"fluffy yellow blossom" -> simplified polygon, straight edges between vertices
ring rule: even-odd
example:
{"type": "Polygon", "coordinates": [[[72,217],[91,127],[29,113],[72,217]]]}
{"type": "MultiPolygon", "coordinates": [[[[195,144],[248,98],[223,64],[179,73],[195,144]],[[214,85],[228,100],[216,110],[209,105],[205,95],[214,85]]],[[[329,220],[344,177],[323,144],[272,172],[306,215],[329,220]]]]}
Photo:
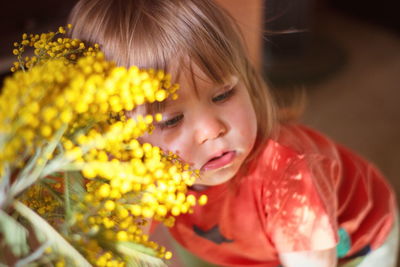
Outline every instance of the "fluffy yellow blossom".
{"type": "MultiPolygon", "coordinates": [[[[146,247],[151,255],[170,260],[172,254],[163,247],[149,240],[141,229],[150,219],[160,221],[170,227],[174,224],[175,216],[191,212],[196,204],[206,204],[206,196],[201,196],[198,200],[192,195],[187,195],[187,187],[193,184],[199,172],[193,171],[174,154],[164,152],[159,148],[147,143],[141,144],[137,139],[146,133],[151,133],[154,122],[162,119],[161,114],[137,116],[128,113],[140,105],[177,97],[179,86],[171,83],[171,76],[160,70],[143,70],[134,66],[126,69],[106,60],[98,45],[89,46],[78,40],[62,37],[71,26],[44,34],[23,34],[21,42],[15,43],[13,52],[19,60],[12,65],[13,75],[5,79],[0,98],[0,182],[0,188],[6,197],[0,197],[0,210],[9,210],[17,198],[43,218],[53,227],[91,264],[101,266],[124,266],[129,255],[120,247],[130,243],[146,247]],[[34,56],[27,57],[22,56],[27,49],[33,49],[34,56]]],[[[54,265],[62,265],[76,260],[76,256],[55,254],[54,265]]]]}

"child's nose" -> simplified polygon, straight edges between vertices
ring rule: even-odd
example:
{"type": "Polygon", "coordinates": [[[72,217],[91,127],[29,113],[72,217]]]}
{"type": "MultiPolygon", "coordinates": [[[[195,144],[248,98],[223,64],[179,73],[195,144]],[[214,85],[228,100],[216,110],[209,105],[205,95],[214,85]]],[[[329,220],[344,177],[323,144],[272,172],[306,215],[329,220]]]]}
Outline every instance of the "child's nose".
{"type": "Polygon", "coordinates": [[[226,126],[221,120],[216,117],[212,116],[206,116],[206,118],[204,118],[199,121],[198,120],[197,128],[195,133],[195,137],[196,141],[198,144],[202,144],[209,140],[211,140],[224,136],[227,131],[227,127],[226,126]]]}

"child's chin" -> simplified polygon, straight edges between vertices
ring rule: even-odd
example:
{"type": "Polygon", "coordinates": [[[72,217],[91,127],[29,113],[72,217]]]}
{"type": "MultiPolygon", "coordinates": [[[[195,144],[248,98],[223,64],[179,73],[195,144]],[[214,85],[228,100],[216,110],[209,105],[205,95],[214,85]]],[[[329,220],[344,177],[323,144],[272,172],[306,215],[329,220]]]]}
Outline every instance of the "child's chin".
{"type": "Polygon", "coordinates": [[[214,179],[200,178],[196,181],[195,186],[198,186],[207,187],[220,185],[225,183],[232,179],[232,177],[235,175],[227,175],[224,177],[220,177],[216,179],[214,179]]]}

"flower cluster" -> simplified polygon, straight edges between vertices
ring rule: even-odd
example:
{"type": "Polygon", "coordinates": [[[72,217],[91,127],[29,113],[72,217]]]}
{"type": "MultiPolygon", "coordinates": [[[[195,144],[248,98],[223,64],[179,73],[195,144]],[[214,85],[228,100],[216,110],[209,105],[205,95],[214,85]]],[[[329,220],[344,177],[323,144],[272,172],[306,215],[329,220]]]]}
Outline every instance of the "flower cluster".
{"type": "MultiPolygon", "coordinates": [[[[16,216],[22,216],[36,228],[42,223],[39,236],[44,235],[52,252],[43,248],[40,264],[52,262],[56,259],[62,263],[80,265],[92,264],[99,266],[124,266],[126,262],[140,262],[144,257],[143,253],[168,259],[172,256],[166,249],[153,242],[141,229],[152,218],[169,226],[173,225],[175,216],[193,211],[193,205],[206,203],[205,195],[198,199],[191,195],[186,195],[188,186],[192,185],[197,174],[174,155],[165,153],[158,148],[147,143],[141,144],[137,139],[146,133],[151,133],[153,122],[162,119],[160,114],[127,116],[128,112],[143,104],[164,101],[167,97],[177,98],[178,85],[171,83],[169,75],[157,70],[141,70],[136,67],[126,68],[119,67],[105,59],[98,46],[88,47],[81,41],[59,36],[66,32],[62,26],[58,32],[38,35],[22,35],[22,43],[15,43],[14,53],[19,58],[12,68],[14,74],[5,80],[0,100],[0,232],[5,238],[5,244],[20,244],[11,248],[16,257],[26,254],[26,238],[16,242],[5,235],[5,225],[16,216]],[[29,47],[33,49],[35,56],[23,58],[24,51],[29,47]],[[43,230],[43,224],[55,228],[56,235],[51,230],[43,230]],[[5,210],[17,213],[7,215],[5,210]]],[[[20,227],[16,220],[14,227],[20,227]]],[[[40,261],[36,256],[32,261],[40,261]]]]}
{"type": "MultiPolygon", "coordinates": [[[[65,37],[60,37],[60,33],[65,35],[66,31],[64,27],[59,27],[58,32],[53,32],[38,34],[30,34],[29,36],[25,32],[22,36],[22,40],[20,43],[16,42],[14,44],[13,54],[17,56],[18,61],[14,62],[13,66],[10,71],[14,72],[18,70],[23,70],[28,69],[35,65],[41,61],[46,61],[52,58],[64,59],[68,62],[75,62],[80,56],[93,54],[99,51],[99,47],[96,43],[93,47],[89,47],[86,49],[85,43],[77,39],[72,39],[65,37]],[[33,48],[34,56],[28,57],[30,56],[23,57],[24,52],[29,48],[33,48]]],[[[69,29],[73,26],[68,24],[69,29]]]]}

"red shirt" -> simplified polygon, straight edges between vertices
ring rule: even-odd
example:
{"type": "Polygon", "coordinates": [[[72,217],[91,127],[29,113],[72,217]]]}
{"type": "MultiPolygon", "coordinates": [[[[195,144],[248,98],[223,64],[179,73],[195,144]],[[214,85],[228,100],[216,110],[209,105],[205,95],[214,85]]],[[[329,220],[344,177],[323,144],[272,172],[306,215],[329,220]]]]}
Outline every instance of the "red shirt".
{"type": "Polygon", "coordinates": [[[201,192],[189,192],[195,195],[207,194],[209,202],[204,206],[196,206],[193,213],[179,216],[174,227],[170,230],[175,239],[184,247],[206,261],[223,266],[252,266],[275,267],[279,265],[278,253],[283,252],[319,250],[335,247],[338,241],[338,227],[343,228],[350,236],[351,246],[346,255],[351,255],[368,245],[374,249],[383,243],[393,224],[395,209],[395,199],[394,194],[382,176],[373,165],[313,130],[297,125],[288,125],[281,128],[279,136],[276,140],[268,140],[256,158],[249,164],[246,175],[232,179],[226,183],[209,188],[201,192]]]}

